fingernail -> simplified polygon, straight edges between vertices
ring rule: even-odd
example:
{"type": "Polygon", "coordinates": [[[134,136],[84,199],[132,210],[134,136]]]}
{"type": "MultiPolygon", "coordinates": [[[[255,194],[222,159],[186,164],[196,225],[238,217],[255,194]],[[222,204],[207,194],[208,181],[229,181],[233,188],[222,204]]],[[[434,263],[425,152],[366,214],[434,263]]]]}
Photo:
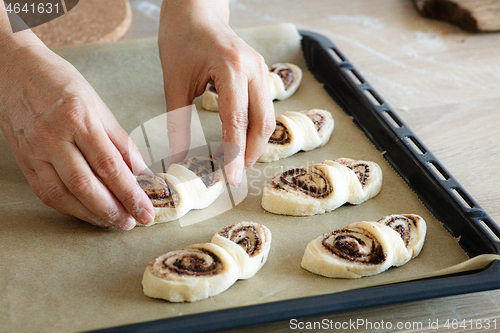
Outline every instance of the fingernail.
{"type": "Polygon", "coordinates": [[[243,174],[243,170],[238,170],[234,173],[233,178],[234,186],[236,187],[240,187],[242,180],[243,174]]]}
{"type": "Polygon", "coordinates": [[[137,215],[137,221],[141,224],[147,226],[147,225],[151,225],[154,221],[154,217],[145,209],[140,209],[138,214],[137,215]]]}
{"type": "Polygon", "coordinates": [[[124,230],[129,230],[133,229],[136,225],[136,220],[131,217],[129,217],[125,219],[117,226],[121,229],[124,230]]]}

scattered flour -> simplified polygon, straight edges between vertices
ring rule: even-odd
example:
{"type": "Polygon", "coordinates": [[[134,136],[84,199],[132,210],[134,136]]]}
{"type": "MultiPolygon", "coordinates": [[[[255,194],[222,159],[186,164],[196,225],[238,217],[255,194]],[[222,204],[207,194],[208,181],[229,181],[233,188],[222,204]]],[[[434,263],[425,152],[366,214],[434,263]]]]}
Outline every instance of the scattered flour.
{"type": "Polygon", "coordinates": [[[380,20],[364,16],[358,16],[338,15],[333,15],[335,16],[330,16],[327,18],[333,21],[340,21],[353,23],[360,24],[371,29],[376,30],[382,29],[385,26],[380,20]]]}

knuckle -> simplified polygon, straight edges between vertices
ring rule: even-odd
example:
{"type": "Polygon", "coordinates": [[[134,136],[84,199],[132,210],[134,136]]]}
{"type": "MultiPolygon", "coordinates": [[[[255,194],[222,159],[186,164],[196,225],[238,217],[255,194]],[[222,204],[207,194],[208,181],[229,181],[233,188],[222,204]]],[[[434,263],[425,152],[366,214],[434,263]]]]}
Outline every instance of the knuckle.
{"type": "Polygon", "coordinates": [[[77,173],[75,174],[69,178],[69,182],[68,187],[72,193],[74,193],[77,197],[80,196],[84,196],[89,194],[92,193],[93,189],[93,184],[91,179],[84,174],[77,173]]]}
{"type": "Polygon", "coordinates": [[[244,57],[240,51],[239,53],[239,50],[235,48],[231,48],[231,49],[226,50],[224,54],[224,57],[226,61],[233,69],[237,71],[241,71],[243,67],[244,61],[244,57]]]}
{"type": "Polygon", "coordinates": [[[41,190],[37,190],[33,189],[38,198],[41,200],[44,205],[51,207],[53,207],[53,202],[49,196],[45,192],[41,190]]]}
{"type": "Polygon", "coordinates": [[[66,192],[62,187],[57,185],[54,185],[49,187],[44,191],[44,195],[45,199],[48,203],[44,203],[49,206],[51,206],[59,204],[66,194],[66,192]]]}
{"type": "Polygon", "coordinates": [[[62,99],[59,103],[59,111],[62,115],[64,120],[70,125],[76,126],[81,125],[86,121],[88,110],[87,105],[81,97],[75,95],[71,95],[62,99]]]}
{"type": "Polygon", "coordinates": [[[103,154],[97,158],[96,163],[95,170],[100,177],[104,179],[115,179],[119,176],[120,172],[120,160],[115,157],[108,154],[103,154]]]}
{"type": "Polygon", "coordinates": [[[112,204],[107,206],[105,212],[106,216],[106,220],[110,222],[116,222],[120,221],[123,217],[123,216],[119,209],[117,209],[116,205],[112,204]]]}
{"type": "Polygon", "coordinates": [[[131,190],[124,193],[123,196],[120,196],[120,200],[124,207],[126,207],[129,211],[133,213],[134,212],[138,209],[139,197],[139,192],[135,190],[131,190]]]}
{"type": "Polygon", "coordinates": [[[49,196],[44,192],[41,192],[36,195],[39,197],[43,204],[49,207],[53,207],[53,202],[49,196]]]}
{"type": "Polygon", "coordinates": [[[238,112],[233,114],[228,118],[226,122],[226,126],[228,126],[232,129],[236,131],[240,131],[246,129],[248,126],[248,118],[246,114],[241,112],[242,113],[238,112]]]}
{"type": "Polygon", "coordinates": [[[267,74],[267,73],[269,70],[264,58],[263,57],[262,55],[256,52],[255,51],[255,55],[256,63],[257,67],[261,73],[267,74]]]}

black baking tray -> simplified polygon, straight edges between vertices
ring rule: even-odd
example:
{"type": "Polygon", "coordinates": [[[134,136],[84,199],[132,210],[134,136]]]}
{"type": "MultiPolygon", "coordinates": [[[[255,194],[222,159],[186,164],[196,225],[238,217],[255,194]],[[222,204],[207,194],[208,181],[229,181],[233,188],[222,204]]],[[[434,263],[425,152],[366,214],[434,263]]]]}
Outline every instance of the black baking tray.
{"type": "MultiPolygon", "coordinates": [[[[435,157],[332,42],[322,35],[307,31],[300,31],[302,37],[302,48],[309,69],[332,97],[364,132],[427,207],[445,226],[454,237],[461,236],[459,243],[470,257],[482,254],[500,254],[500,228],[435,157]]],[[[165,319],[99,330],[99,332],[208,332],[281,321],[308,316],[323,315],[386,305],[488,290],[500,288],[500,261],[495,261],[485,269],[457,274],[352,290],[331,294],[274,302],[165,319]]]]}

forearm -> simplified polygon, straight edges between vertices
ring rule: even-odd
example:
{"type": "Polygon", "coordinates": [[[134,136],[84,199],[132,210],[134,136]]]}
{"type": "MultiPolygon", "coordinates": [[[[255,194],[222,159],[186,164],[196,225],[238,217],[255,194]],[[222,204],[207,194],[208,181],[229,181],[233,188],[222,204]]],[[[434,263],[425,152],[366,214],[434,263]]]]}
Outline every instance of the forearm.
{"type": "Polygon", "coordinates": [[[207,17],[216,17],[221,19],[224,23],[228,24],[229,20],[229,0],[164,0],[162,5],[160,26],[164,26],[167,24],[172,27],[176,25],[181,26],[187,25],[186,19],[192,22],[197,21],[201,23],[207,22],[207,17]]]}

